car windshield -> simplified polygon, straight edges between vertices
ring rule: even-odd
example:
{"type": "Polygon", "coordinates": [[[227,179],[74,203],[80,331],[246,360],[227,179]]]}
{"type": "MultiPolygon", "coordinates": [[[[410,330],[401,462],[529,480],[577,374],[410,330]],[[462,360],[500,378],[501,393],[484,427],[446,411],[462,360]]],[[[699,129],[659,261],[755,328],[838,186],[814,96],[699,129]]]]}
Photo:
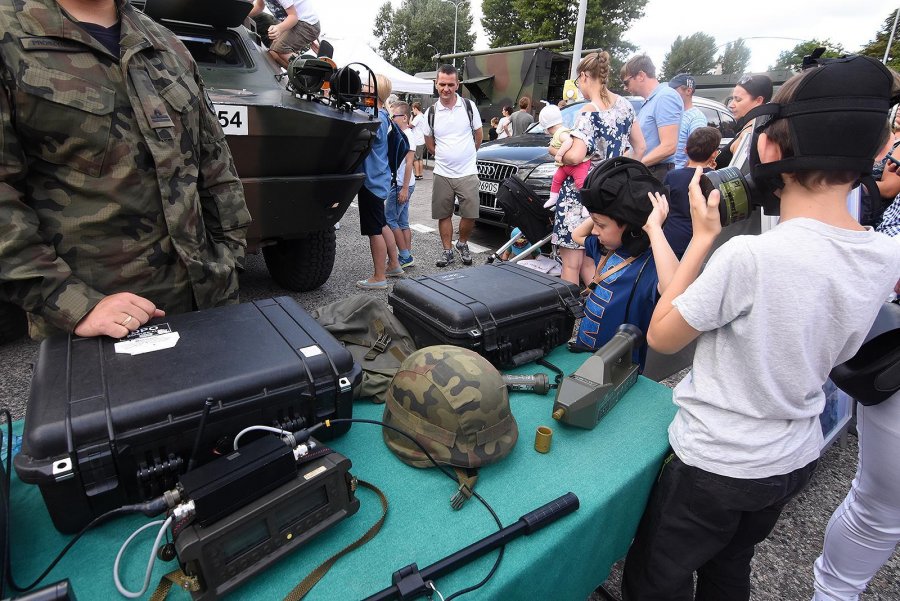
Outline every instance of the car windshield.
{"type": "MultiPolygon", "coordinates": [[[[581,112],[581,108],[585,103],[584,101],[580,101],[561,109],[561,114],[564,126],[569,129],[573,128],[576,117],[581,112]]],[[[534,134],[544,134],[545,130],[540,124],[539,122],[535,122],[532,126],[527,129],[525,133],[534,134]]]]}
{"type": "MultiPolygon", "coordinates": [[[[579,101],[560,109],[564,127],[571,129],[574,125],[576,119],[586,101],[579,101]]],[[[532,126],[527,129],[525,133],[532,134],[545,134],[545,129],[536,121],[532,126]]],[[[636,113],[643,103],[643,98],[637,97],[626,96],[626,99],[631,101],[636,113]]]]}

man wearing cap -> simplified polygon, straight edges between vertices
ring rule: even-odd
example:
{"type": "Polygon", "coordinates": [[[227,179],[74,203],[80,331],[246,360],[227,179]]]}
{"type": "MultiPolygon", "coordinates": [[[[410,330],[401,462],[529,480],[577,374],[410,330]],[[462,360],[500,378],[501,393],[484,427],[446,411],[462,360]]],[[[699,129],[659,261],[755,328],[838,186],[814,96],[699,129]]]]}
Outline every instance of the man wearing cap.
{"type": "Polygon", "coordinates": [[[686,150],[687,139],[694,130],[707,125],[707,121],[701,110],[693,105],[692,99],[695,87],[695,80],[691,75],[683,73],[675,76],[668,83],[669,87],[675,90],[682,98],[684,109],[678,132],[677,146],[674,159],[676,169],[684,167],[688,161],[686,150]]]}
{"type": "Polygon", "coordinates": [[[653,61],[645,54],[633,56],[620,70],[623,88],[630,93],[642,96],[646,101],[638,113],[638,121],[646,142],[647,150],[641,160],[658,180],[662,181],[668,171],[674,168],[678,137],[678,132],[683,112],[683,104],[677,92],[668,86],[659,85],[653,61]]]}

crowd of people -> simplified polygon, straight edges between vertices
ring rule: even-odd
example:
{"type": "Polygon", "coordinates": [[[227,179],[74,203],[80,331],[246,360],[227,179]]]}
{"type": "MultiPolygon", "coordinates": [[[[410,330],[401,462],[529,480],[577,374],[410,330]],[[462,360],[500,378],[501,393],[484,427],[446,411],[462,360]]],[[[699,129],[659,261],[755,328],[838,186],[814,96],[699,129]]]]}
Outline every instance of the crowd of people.
{"type": "MultiPolygon", "coordinates": [[[[775,94],[766,76],[747,76],[735,86],[730,109],[744,125],[728,152],[749,141],[756,150],[750,169],[780,204],[780,223],[766,234],[732,238],[711,254],[721,228],[718,190],[704,195],[699,179],[715,165],[721,137],[692,108],[695,81],[682,73],[663,85],[647,55],[631,57],[618,73],[623,89],[646,99],[640,111],[610,89],[611,61],[607,52],[591,52],[578,63],[576,83],[586,101],[571,130],[563,127],[558,106],[546,105],[537,118],[552,138],[548,151],[559,163],[552,190],[553,240],[562,262],[562,277],[589,290],[575,346],[595,350],[625,321],[639,326],[651,348],[669,354],[697,342],[692,371],[673,391],[678,411],[668,431],[673,454],[666,458],[625,563],[623,599],[748,599],[753,547],[771,532],[784,505],[806,485],[815,469],[822,440],[818,419],[824,404],[822,385],[832,367],[854,356],[888,294],[899,292],[900,244],[888,236],[900,234],[900,162],[888,156],[900,143],[896,106],[888,121],[888,107],[900,97],[900,78],[873,59],[851,56],[796,75],[775,94]],[[583,190],[593,169],[621,156],[639,161],[661,186],[649,194],[588,202],[583,190]],[[877,183],[869,187],[865,226],[847,209],[848,192],[871,172],[875,158],[877,183]]],[[[236,302],[249,215],[221,125],[203,100],[170,111],[157,90],[176,86],[202,100],[207,95],[194,60],[173,35],[125,3],[100,0],[88,7],[77,0],[31,0],[22,19],[11,6],[1,7],[0,180],[0,291],[29,313],[32,337],[59,332],[120,338],[155,317],[236,302]],[[81,49],[78,61],[65,61],[66,76],[112,89],[111,121],[90,110],[94,99],[72,94],[63,79],[35,83],[41,60],[24,41],[35,28],[63,34],[81,49]],[[129,59],[130,78],[121,77],[118,57],[138,41],[153,41],[129,59]],[[59,103],[37,89],[61,88],[59,103]],[[199,144],[170,144],[186,135],[199,144]]],[[[476,154],[484,136],[478,106],[459,94],[459,72],[445,64],[436,73],[437,100],[431,108],[390,99],[391,81],[376,75],[378,131],[361,169],[366,177],[358,196],[361,234],[369,238],[373,275],[356,283],[361,290],[381,289],[415,263],[407,211],[427,151],[435,157],[431,204],[442,251],[437,267],[473,263],[468,244],[480,203],[476,154]],[[410,148],[395,169],[388,158],[389,137],[396,127],[410,148]],[[452,219],[457,201],[460,216],[456,241],[452,219]]],[[[893,460],[900,449],[900,399],[859,411],[861,463],[850,494],[832,518],[815,571],[816,600],[855,599],[900,540],[900,475],[893,460]]],[[[308,0],[254,1],[252,17],[280,8],[285,12],[264,28],[273,60],[284,66],[291,53],[316,44],[320,24],[308,0]]],[[[497,139],[521,134],[534,119],[530,98],[524,97],[495,122],[497,139]]]]}

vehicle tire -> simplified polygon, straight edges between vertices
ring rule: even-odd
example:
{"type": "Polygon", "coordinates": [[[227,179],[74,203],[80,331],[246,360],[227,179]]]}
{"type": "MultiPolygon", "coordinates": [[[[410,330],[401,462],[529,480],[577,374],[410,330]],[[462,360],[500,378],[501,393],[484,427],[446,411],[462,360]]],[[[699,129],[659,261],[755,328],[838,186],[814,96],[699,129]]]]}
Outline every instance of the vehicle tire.
{"type": "Polygon", "coordinates": [[[5,343],[13,341],[23,337],[27,332],[27,320],[24,311],[16,305],[5,302],[0,302],[0,343],[5,343]]]}
{"type": "Polygon", "coordinates": [[[333,228],[313,232],[300,239],[283,240],[274,245],[263,247],[263,253],[266,265],[272,278],[282,287],[291,291],[304,292],[313,290],[324,284],[330,276],[334,265],[336,250],[336,234],[333,228]]]}

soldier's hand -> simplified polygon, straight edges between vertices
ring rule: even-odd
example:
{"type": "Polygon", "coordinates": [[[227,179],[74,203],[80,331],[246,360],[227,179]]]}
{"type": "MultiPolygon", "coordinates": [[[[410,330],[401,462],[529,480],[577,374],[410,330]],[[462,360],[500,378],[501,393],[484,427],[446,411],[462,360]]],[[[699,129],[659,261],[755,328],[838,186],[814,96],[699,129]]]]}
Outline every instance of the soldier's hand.
{"type": "Polygon", "coordinates": [[[147,299],[131,293],[123,292],[104,297],[76,326],[74,334],[84,337],[90,337],[104,335],[116,338],[121,338],[149,321],[152,317],[163,317],[165,312],[155,307],[154,303],[147,299]]]}

